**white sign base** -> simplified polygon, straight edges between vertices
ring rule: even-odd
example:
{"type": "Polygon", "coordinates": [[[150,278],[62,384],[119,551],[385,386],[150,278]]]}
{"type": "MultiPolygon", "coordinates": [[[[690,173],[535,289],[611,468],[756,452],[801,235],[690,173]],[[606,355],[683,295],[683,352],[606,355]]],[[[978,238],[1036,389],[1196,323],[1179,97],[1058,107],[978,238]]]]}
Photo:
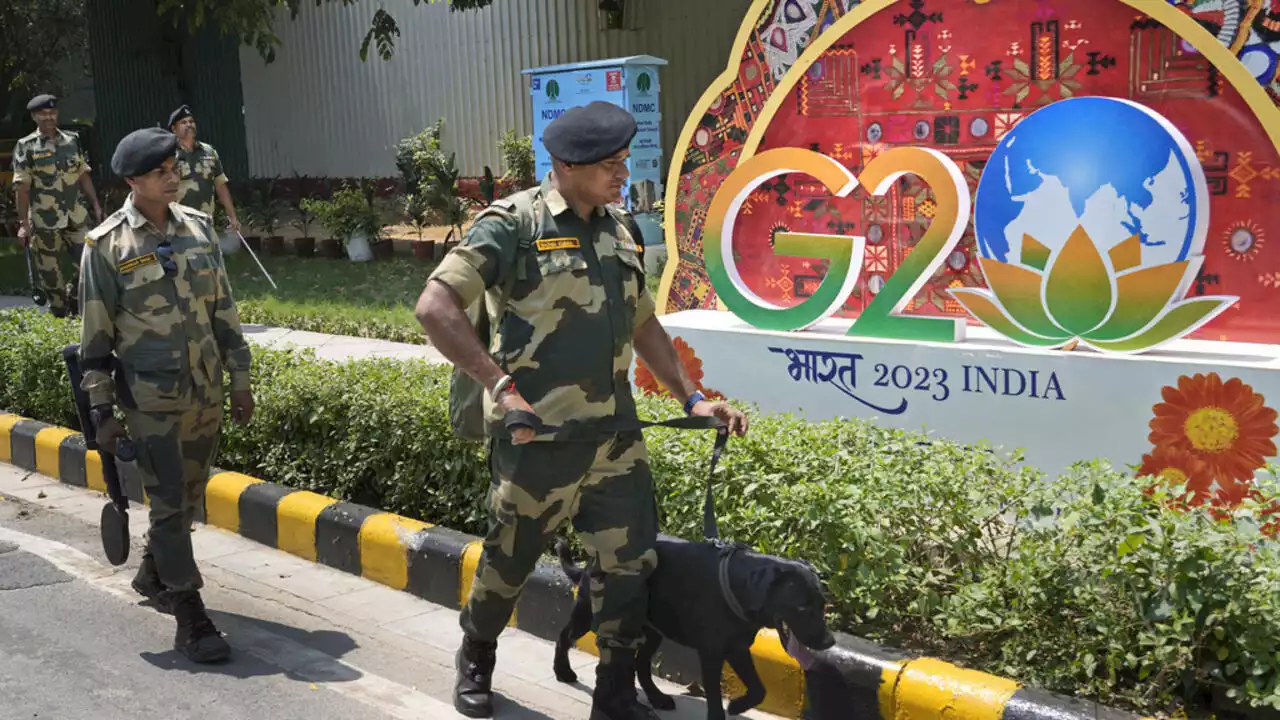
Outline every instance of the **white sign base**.
{"type": "Polygon", "coordinates": [[[985,442],[1005,452],[1024,449],[1028,463],[1048,473],[1057,473],[1082,460],[1109,459],[1119,467],[1139,464],[1154,449],[1151,423],[1160,405],[1165,413],[1187,405],[1178,383],[1192,389],[1237,378],[1272,408],[1280,408],[1280,346],[1184,340],[1139,356],[1104,355],[1081,346],[1070,352],[1029,349],[1013,344],[986,327],[969,327],[965,343],[945,344],[850,338],[848,320],[828,320],[802,333],[760,331],[726,312],[695,310],[663,315],[660,320],[671,336],[685,340],[702,364],[701,385],[733,399],[754,403],[765,413],[791,412],[810,420],[858,417],[896,428],[927,431],[938,437],[969,443],[985,442]]]}

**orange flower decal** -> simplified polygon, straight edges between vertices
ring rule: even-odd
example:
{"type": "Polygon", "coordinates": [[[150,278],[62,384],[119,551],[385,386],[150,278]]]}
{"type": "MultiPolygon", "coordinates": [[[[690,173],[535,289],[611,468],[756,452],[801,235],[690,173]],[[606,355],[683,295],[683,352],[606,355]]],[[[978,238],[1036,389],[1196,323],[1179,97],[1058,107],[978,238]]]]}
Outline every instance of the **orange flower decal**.
{"type": "MultiPolygon", "coordinates": [[[[685,371],[697,388],[709,399],[722,400],[724,396],[703,386],[702,382],[704,375],[701,361],[686,341],[677,336],[673,338],[673,343],[685,371]]],[[[643,392],[647,395],[664,395],[668,397],[674,397],[669,391],[652,373],[643,360],[638,357],[634,383],[643,392]]],[[[684,401],[683,397],[677,400],[684,401]]]]}
{"type": "Polygon", "coordinates": [[[1187,490],[1195,492],[1192,505],[1201,505],[1210,498],[1213,479],[1209,472],[1207,465],[1190,452],[1175,448],[1160,448],[1145,456],[1137,477],[1150,477],[1159,482],[1170,486],[1185,485],[1187,490]]]}
{"type": "Polygon", "coordinates": [[[1209,473],[1220,484],[1224,500],[1240,500],[1243,491],[1232,487],[1236,482],[1250,483],[1256,470],[1264,466],[1266,458],[1276,455],[1275,437],[1280,431],[1276,423],[1278,412],[1264,405],[1264,398],[1236,377],[1223,382],[1216,372],[1180,378],[1176,388],[1166,386],[1162,391],[1164,402],[1155,406],[1155,416],[1150,423],[1149,439],[1157,449],[1176,449],[1188,452],[1205,465],[1209,473]]]}

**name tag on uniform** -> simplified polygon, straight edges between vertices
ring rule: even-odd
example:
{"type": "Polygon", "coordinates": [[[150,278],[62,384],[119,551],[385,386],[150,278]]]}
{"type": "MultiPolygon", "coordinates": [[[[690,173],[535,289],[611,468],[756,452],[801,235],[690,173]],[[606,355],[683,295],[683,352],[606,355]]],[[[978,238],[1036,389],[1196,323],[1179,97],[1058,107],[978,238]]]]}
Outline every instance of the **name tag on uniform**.
{"type": "Polygon", "coordinates": [[[119,274],[127,274],[133,272],[139,268],[158,262],[157,254],[153,252],[142,256],[132,258],[121,263],[118,268],[119,274]]]}
{"type": "Polygon", "coordinates": [[[620,239],[617,240],[615,245],[616,249],[640,253],[642,250],[641,246],[636,243],[620,239]]]}
{"type": "Polygon", "coordinates": [[[547,252],[556,250],[573,249],[580,249],[580,241],[576,238],[546,238],[536,241],[537,250],[541,252],[547,252]]]}
{"type": "Polygon", "coordinates": [[[47,151],[36,151],[31,154],[32,159],[38,160],[48,158],[53,156],[55,152],[46,150],[47,151]]]}

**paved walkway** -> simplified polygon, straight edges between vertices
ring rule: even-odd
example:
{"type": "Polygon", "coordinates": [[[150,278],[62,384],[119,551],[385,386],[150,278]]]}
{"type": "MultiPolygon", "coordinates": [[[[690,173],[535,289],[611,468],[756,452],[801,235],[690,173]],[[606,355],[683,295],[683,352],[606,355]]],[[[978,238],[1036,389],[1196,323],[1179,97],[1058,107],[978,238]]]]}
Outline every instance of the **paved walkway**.
{"type": "MultiPolygon", "coordinates": [[[[282,349],[288,347],[314,349],[318,358],[337,361],[365,357],[384,357],[400,359],[421,359],[435,363],[445,363],[449,362],[434,348],[429,346],[355,337],[334,335],[253,324],[245,324],[243,328],[248,341],[255,346],[282,349]]],[[[0,296],[0,310],[17,307],[34,307],[29,298],[16,296],[0,296]]]]}

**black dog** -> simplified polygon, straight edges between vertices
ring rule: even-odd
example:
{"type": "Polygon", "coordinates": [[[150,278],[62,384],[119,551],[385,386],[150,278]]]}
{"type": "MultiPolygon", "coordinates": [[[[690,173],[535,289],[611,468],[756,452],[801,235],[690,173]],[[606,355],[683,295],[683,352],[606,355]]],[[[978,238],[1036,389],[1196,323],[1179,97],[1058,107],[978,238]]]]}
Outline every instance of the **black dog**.
{"type": "MultiPolygon", "coordinates": [[[[653,708],[673,711],[676,703],[657,688],[651,676],[651,661],[664,637],[698,651],[710,720],[725,718],[721,695],[722,666],[726,660],[746,686],[747,694],[730,702],[728,712],[736,716],[761,704],[766,693],[749,650],[761,627],[779,628],[783,624],[804,645],[823,651],[836,643],[825,624],[824,599],[818,575],[809,565],[756,553],[737,545],[722,549],[711,543],[694,543],[660,535],[656,545],[659,564],[649,579],[648,623],[643,644],[637,655],[637,678],[653,708]]],[[[556,643],[554,669],[559,682],[574,683],[578,678],[569,665],[568,650],[591,629],[592,619],[588,573],[574,564],[566,541],[557,537],[556,548],[566,575],[580,587],[571,617],[556,643]]]]}

